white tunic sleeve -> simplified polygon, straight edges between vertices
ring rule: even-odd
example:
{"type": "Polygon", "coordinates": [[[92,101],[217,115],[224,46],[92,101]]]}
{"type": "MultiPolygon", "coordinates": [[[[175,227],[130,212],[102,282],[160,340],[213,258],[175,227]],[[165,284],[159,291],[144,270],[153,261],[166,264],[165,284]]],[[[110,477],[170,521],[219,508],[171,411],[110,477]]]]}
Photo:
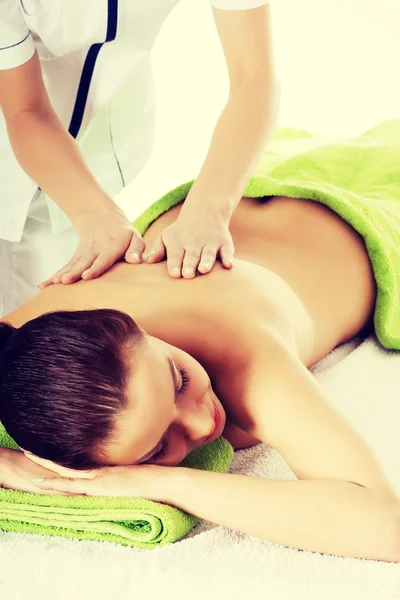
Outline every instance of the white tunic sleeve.
{"type": "Polygon", "coordinates": [[[33,41],[30,32],[25,23],[20,9],[18,0],[0,0],[0,70],[8,69],[16,67],[24,63],[30,59],[34,53],[35,49],[33,41]]]}
{"type": "Polygon", "coordinates": [[[211,5],[217,9],[226,10],[243,10],[256,8],[260,7],[269,3],[269,0],[209,0],[211,5]]]}

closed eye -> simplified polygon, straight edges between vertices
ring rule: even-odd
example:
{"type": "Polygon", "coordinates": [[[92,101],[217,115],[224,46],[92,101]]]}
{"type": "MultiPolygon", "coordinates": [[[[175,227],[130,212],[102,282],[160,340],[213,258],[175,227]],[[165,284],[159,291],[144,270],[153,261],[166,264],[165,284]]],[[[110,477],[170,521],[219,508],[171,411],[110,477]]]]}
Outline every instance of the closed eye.
{"type": "MultiPolygon", "coordinates": [[[[176,369],[179,371],[181,379],[181,386],[177,393],[183,395],[187,390],[191,382],[191,379],[186,371],[183,367],[182,369],[176,369]]],[[[155,454],[154,454],[148,459],[144,462],[151,462],[159,460],[167,455],[168,451],[168,442],[164,439],[161,449],[155,454]]]]}
{"type": "Polygon", "coordinates": [[[184,394],[187,390],[191,381],[190,377],[188,375],[187,371],[184,369],[179,369],[182,381],[182,384],[178,392],[180,394],[184,394]]]}
{"type": "Polygon", "coordinates": [[[164,457],[165,457],[168,452],[168,443],[165,439],[159,452],[151,457],[149,460],[154,461],[156,461],[164,457]]]}

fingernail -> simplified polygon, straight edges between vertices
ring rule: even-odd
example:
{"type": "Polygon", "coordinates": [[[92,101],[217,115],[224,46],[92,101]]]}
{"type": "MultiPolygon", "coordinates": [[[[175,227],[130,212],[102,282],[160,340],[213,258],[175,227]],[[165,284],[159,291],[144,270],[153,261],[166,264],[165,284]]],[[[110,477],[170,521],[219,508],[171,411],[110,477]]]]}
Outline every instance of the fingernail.
{"type": "Polygon", "coordinates": [[[155,250],[153,250],[147,255],[146,260],[146,261],[153,255],[155,254],[155,250]]]}
{"type": "Polygon", "coordinates": [[[172,271],[174,275],[179,275],[180,273],[180,268],[178,267],[174,267],[172,271]]]}
{"type": "Polygon", "coordinates": [[[32,482],[37,483],[43,482],[45,480],[42,478],[38,478],[40,479],[32,479],[32,482]]]}
{"type": "Polygon", "coordinates": [[[38,284],[37,288],[38,287],[40,289],[42,289],[44,286],[44,284],[38,284]]]}
{"type": "Polygon", "coordinates": [[[203,268],[208,270],[209,268],[209,264],[207,263],[201,263],[200,267],[201,266],[203,268]]]}
{"type": "Polygon", "coordinates": [[[135,252],[130,254],[132,255],[131,256],[134,260],[139,261],[141,260],[141,258],[139,254],[140,253],[135,252]]]}
{"type": "Polygon", "coordinates": [[[67,280],[68,276],[69,275],[64,275],[61,277],[61,281],[64,282],[67,280]]]}
{"type": "Polygon", "coordinates": [[[82,278],[83,277],[89,274],[90,273],[90,269],[85,270],[82,274],[82,278]]]}
{"type": "Polygon", "coordinates": [[[193,274],[193,268],[187,267],[186,269],[185,267],[184,274],[189,275],[193,274]]]}

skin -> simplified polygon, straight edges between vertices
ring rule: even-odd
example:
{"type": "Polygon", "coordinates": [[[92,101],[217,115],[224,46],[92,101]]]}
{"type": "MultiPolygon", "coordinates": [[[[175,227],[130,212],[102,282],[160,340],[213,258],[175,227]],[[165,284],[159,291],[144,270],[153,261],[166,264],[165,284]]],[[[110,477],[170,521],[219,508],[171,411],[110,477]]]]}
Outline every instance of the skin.
{"type": "MultiPolygon", "coordinates": [[[[213,429],[212,398],[221,413],[221,425],[215,436],[222,434],[240,448],[260,441],[245,431],[240,415],[246,407],[241,382],[231,376],[237,365],[249,364],[264,330],[273,329],[296,349],[303,363],[309,368],[337,345],[357,334],[370,321],[375,297],[375,284],[362,239],[334,213],[327,208],[311,201],[276,197],[263,206],[255,199],[244,198],[232,218],[231,229],[237,251],[235,269],[226,272],[218,263],[208,277],[199,276],[190,282],[172,280],[166,276],[165,262],[149,267],[144,264],[133,270],[121,261],[99,279],[68,286],[55,285],[45,290],[3,319],[17,326],[50,310],[101,308],[115,308],[129,313],[147,333],[145,347],[134,355],[135,375],[130,382],[128,411],[119,419],[117,431],[103,464],[134,464],[159,442],[164,431],[168,427],[169,454],[158,463],[168,465],[178,464],[189,451],[198,446],[213,429]],[[192,381],[185,395],[174,405],[172,379],[166,360],[167,355],[175,362],[179,386],[182,380],[178,369],[186,369],[192,381]],[[133,426],[135,410],[142,425],[137,432],[133,426]]],[[[144,237],[148,244],[179,215],[182,206],[177,206],[160,217],[147,231],[144,237]]]]}
{"type": "MultiPolygon", "coordinates": [[[[129,402],[105,448],[104,464],[109,466],[82,475],[82,480],[66,470],[54,469],[63,476],[36,483],[24,491],[144,497],[175,506],[200,518],[285,546],[331,554],[400,562],[400,500],[377,459],[360,435],[337,413],[308,369],[337,346],[371,325],[376,293],[373,273],[362,238],[336,214],[316,202],[273,196],[266,204],[244,197],[232,217],[231,230],[237,253],[233,270],[227,270],[217,263],[212,272],[189,281],[170,279],[164,264],[142,265],[133,270],[121,262],[98,279],[69,286],[51,286],[3,319],[17,326],[47,311],[113,307],[129,313],[146,332],[144,344],[132,357],[134,365],[128,391],[129,402]],[[222,434],[238,449],[261,441],[279,451],[298,479],[293,481],[269,480],[174,466],[191,450],[222,434]],[[167,362],[168,357],[193,380],[174,404],[172,377],[167,362]],[[158,449],[165,430],[169,446],[167,455],[160,460],[142,455],[158,449]],[[220,427],[207,439],[213,429],[212,400],[220,413],[220,427]]],[[[178,215],[179,206],[160,217],[145,234],[149,242],[178,215]]],[[[37,474],[47,477],[54,466],[42,460],[37,474]]],[[[177,372],[178,389],[182,382],[177,372]]],[[[17,472],[24,471],[19,462],[17,472]]]]}

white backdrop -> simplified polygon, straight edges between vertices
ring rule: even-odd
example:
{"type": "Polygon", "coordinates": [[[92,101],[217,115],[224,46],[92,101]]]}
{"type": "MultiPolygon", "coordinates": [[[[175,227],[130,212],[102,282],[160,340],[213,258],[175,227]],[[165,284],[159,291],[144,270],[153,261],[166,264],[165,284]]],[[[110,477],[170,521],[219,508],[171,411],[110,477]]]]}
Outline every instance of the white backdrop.
{"type": "MultiPolygon", "coordinates": [[[[386,118],[400,118],[400,0],[271,0],[274,47],[278,74],[282,88],[282,95],[279,125],[288,125],[354,136],[386,118]]],[[[153,57],[157,94],[157,136],[153,153],[146,167],[134,182],[119,195],[118,202],[133,219],[146,206],[177,185],[196,176],[205,157],[215,123],[227,97],[228,81],[224,60],[208,0],[182,0],[165,23],[155,46],[153,57]]]]}

